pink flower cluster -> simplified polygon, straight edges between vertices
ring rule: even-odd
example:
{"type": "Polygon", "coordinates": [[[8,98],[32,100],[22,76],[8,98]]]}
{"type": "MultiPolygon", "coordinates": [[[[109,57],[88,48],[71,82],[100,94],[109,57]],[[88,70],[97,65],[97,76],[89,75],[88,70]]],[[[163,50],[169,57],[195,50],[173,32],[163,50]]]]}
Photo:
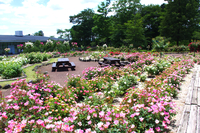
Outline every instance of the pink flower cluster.
{"type": "Polygon", "coordinates": [[[73,48],[74,46],[74,48],[78,47],[77,42],[71,42],[73,48]]]}
{"type": "Polygon", "coordinates": [[[21,44],[17,45],[18,50],[19,49],[22,49],[23,45],[24,44],[21,44]]]}
{"type": "Polygon", "coordinates": [[[80,55],[78,56],[90,53],[87,51],[76,51],[72,53],[68,52],[70,53],[62,53],[63,56],[67,56],[72,57],[70,56],[75,56],[80,55]]]}

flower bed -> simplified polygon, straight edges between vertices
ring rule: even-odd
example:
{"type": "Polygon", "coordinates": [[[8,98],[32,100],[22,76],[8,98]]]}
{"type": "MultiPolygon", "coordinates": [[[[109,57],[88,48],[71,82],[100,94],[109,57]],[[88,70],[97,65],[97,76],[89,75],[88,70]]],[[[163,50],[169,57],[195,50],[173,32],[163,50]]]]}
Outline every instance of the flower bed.
{"type": "Polygon", "coordinates": [[[11,95],[6,97],[6,101],[2,100],[0,102],[1,111],[0,112],[0,132],[30,132],[28,131],[36,132],[97,132],[162,132],[166,131],[170,122],[171,117],[175,115],[174,104],[171,99],[176,96],[178,92],[180,84],[184,77],[194,65],[192,57],[190,56],[182,58],[164,58],[162,62],[159,58],[149,53],[136,53],[138,54],[126,55],[125,57],[131,60],[135,60],[131,64],[119,69],[112,67],[107,67],[103,68],[93,67],[87,69],[83,72],[84,76],[82,77],[78,76],[68,77],[67,86],[63,87],[56,83],[46,81],[47,75],[42,75],[40,83],[34,84],[27,84],[25,80],[20,80],[12,84],[12,90],[11,95]],[[152,74],[156,77],[146,82],[144,88],[136,88],[135,84],[139,84],[141,75],[148,72],[145,68],[151,65],[160,71],[152,74]],[[122,97],[122,101],[119,105],[114,103],[116,97],[122,97]]]}
{"type": "Polygon", "coordinates": [[[68,57],[72,57],[79,56],[86,55],[90,52],[86,51],[73,51],[75,52],[62,53],[61,55],[65,57],[70,56],[68,57]]]}
{"type": "Polygon", "coordinates": [[[79,58],[80,61],[96,61],[103,60],[103,57],[105,57],[109,55],[104,53],[106,52],[100,52],[96,51],[94,52],[88,53],[84,55],[84,56],[79,58]]]}

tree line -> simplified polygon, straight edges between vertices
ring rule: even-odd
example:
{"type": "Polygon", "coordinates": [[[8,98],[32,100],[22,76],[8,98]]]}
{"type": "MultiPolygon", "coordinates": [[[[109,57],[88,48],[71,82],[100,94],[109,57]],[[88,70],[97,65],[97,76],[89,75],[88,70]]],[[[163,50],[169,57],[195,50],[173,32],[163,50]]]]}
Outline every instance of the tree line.
{"type": "Polygon", "coordinates": [[[179,46],[183,44],[188,45],[191,39],[200,39],[200,10],[199,6],[200,0],[166,0],[169,4],[155,5],[142,5],[139,0],[118,0],[112,3],[111,0],[106,0],[106,2],[101,2],[99,6],[96,14],[93,9],[85,9],[79,13],[73,16],[70,16],[70,22],[74,24],[71,29],[58,29],[56,33],[60,35],[60,38],[66,39],[72,42],[77,42],[79,46],[94,46],[106,44],[113,47],[130,46],[130,45],[136,48],[141,47],[145,49],[152,44],[152,39],[160,35],[170,41],[170,44],[179,46]],[[112,13],[112,15],[108,14],[112,13]]]}

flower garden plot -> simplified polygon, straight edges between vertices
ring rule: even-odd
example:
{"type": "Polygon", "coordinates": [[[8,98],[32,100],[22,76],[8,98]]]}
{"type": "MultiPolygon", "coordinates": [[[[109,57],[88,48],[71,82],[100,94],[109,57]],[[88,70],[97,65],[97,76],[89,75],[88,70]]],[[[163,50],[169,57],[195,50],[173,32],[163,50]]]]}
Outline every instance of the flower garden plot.
{"type": "Polygon", "coordinates": [[[193,60],[188,57],[184,57],[183,59],[171,58],[164,58],[163,60],[150,54],[146,53],[147,54],[133,54],[132,57],[129,55],[126,57],[135,61],[123,68],[117,69],[113,67],[102,68],[94,67],[88,68],[83,73],[85,77],[75,76],[70,78],[66,87],[62,87],[58,84],[53,82],[46,82],[46,76],[44,75],[40,83],[34,84],[27,84],[24,80],[20,80],[12,84],[13,88],[11,95],[6,98],[7,101],[1,101],[1,108],[0,119],[2,132],[17,131],[22,132],[26,132],[30,131],[35,132],[112,132],[164,132],[169,126],[171,117],[175,115],[174,104],[171,99],[176,96],[180,84],[184,77],[194,65],[193,60]],[[158,69],[153,79],[149,81],[145,81],[146,85],[144,88],[136,88],[135,84],[139,84],[140,76],[145,72],[153,74],[144,68],[150,66],[150,65],[158,69]],[[122,102],[118,105],[113,105],[113,99],[119,96],[123,97],[122,102]]]}

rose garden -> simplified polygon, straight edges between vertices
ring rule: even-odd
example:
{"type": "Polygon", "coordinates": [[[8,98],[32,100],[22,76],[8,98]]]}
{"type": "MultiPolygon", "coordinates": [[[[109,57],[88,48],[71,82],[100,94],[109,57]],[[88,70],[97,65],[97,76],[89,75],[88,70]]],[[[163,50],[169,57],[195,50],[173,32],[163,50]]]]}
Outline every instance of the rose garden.
{"type": "MultiPolygon", "coordinates": [[[[29,77],[12,81],[10,95],[4,97],[1,92],[0,107],[0,132],[33,132],[37,133],[56,132],[96,133],[103,132],[111,133],[118,132],[137,132],[141,133],[164,132],[168,132],[172,117],[176,115],[175,104],[172,100],[177,97],[181,89],[181,84],[185,76],[190,73],[195,64],[198,64],[200,57],[197,53],[195,57],[193,53],[185,54],[181,54],[177,57],[173,56],[162,55],[161,53],[149,51],[142,51],[140,48],[131,50],[128,48],[123,50],[110,48],[105,45],[101,47],[89,48],[85,51],[75,51],[79,48],[74,42],[70,49],[69,43],[65,42],[49,42],[48,40],[46,44],[40,43],[37,44],[29,43],[19,46],[25,53],[14,56],[0,56],[0,73],[1,79],[9,79],[17,77],[21,77],[23,73],[28,74],[25,69],[39,63],[47,62],[51,64],[60,57],[77,57],[82,61],[96,61],[97,64],[104,57],[114,57],[130,63],[120,68],[111,66],[105,67],[90,67],[85,69],[82,73],[82,75],[66,76],[66,85],[62,86],[58,83],[49,80],[50,75],[37,72],[32,72],[37,76],[29,83],[29,77]],[[51,45],[55,45],[56,51],[51,50],[51,45]],[[44,52],[38,52],[36,47],[39,47],[44,52]],[[69,52],[63,52],[64,49],[69,52]],[[72,47],[73,51],[69,51],[72,47]]],[[[194,47],[189,45],[190,50],[194,52],[194,47]]]]}

